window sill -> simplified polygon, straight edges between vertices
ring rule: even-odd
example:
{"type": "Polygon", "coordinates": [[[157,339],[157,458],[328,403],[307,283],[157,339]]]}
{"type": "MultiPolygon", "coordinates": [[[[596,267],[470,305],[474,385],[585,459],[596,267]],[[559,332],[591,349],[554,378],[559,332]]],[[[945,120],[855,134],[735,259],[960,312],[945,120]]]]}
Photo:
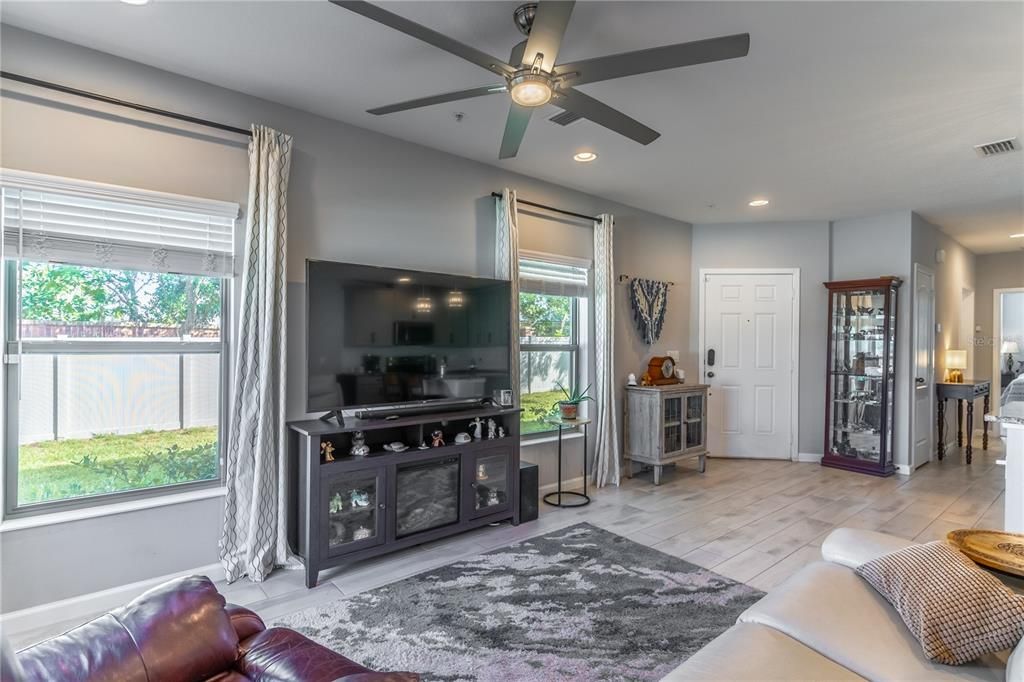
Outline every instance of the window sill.
{"type": "Polygon", "coordinates": [[[0,534],[9,532],[125,513],[161,507],[224,496],[226,492],[226,486],[216,486],[178,493],[156,496],[77,509],[6,519],[0,522],[0,534]]]}
{"type": "MultiPolygon", "coordinates": [[[[557,430],[550,435],[534,437],[521,437],[520,448],[526,448],[535,445],[553,443],[557,443],[558,439],[557,430]]],[[[562,437],[563,441],[578,439],[583,437],[583,432],[578,430],[564,433],[562,437]]]]}

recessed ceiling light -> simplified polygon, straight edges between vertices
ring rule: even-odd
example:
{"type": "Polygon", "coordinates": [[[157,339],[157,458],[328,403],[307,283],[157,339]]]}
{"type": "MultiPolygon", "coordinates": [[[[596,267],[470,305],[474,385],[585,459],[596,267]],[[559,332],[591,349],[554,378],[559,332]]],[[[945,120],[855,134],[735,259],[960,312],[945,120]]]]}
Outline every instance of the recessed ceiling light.
{"type": "Polygon", "coordinates": [[[412,281],[412,278],[407,276],[401,276],[403,277],[398,277],[396,281],[399,283],[408,283],[412,281]]]}
{"type": "Polygon", "coordinates": [[[757,199],[750,201],[748,205],[752,207],[763,207],[769,205],[769,200],[765,199],[757,199]]]}
{"type": "Polygon", "coordinates": [[[150,0],[120,0],[124,4],[139,6],[148,4],[150,0]]]}
{"type": "Polygon", "coordinates": [[[1024,233],[1016,233],[1010,235],[1010,238],[1024,238],[1024,233]]]}
{"type": "Polygon", "coordinates": [[[594,152],[590,151],[582,151],[574,155],[574,160],[581,163],[588,163],[593,161],[598,158],[598,154],[594,152]]]}

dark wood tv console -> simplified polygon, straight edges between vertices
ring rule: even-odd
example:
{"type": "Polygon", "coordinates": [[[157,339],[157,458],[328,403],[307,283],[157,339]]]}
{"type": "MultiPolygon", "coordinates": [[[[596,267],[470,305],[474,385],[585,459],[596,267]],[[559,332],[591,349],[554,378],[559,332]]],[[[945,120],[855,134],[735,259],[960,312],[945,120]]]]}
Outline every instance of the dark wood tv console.
{"type": "Polygon", "coordinates": [[[307,588],[315,587],[320,570],[341,566],[499,521],[519,522],[519,409],[496,406],[385,419],[346,419],[344,425],[316,419],[289,423],[288,533],[292,549],[305,561],[307,588]],[[371,453],[365,456],[349,455],[354,433],[363,432],[371,453]],[[466,443],[455,443],[457,432],[474,433],[470,423],[479,417],[483,438],[466,443]],[[503,438],[488,439],[487,421],[492,419],[506,431],[503,438]],[[418,450],[421,441],[431,447],[433,430],[442,430],[445,445],[418,450]],[[397,441],[411,446],[402,452],[387,451],[382,446],[397,441]]]}

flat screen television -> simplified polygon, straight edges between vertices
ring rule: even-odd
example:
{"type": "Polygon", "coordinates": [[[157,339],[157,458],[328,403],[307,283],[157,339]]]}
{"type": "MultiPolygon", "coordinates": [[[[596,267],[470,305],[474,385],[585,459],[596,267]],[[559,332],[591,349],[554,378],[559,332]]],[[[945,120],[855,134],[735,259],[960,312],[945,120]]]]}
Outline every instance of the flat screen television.
{"type": "Polygon", "coordinates": [[[510,388],[510,282],[500,280],[345,263],[306,260],[307,411],[311,412],[352,411],[390,407],[408,409],[491,398],[495,390],[510,388]]]}

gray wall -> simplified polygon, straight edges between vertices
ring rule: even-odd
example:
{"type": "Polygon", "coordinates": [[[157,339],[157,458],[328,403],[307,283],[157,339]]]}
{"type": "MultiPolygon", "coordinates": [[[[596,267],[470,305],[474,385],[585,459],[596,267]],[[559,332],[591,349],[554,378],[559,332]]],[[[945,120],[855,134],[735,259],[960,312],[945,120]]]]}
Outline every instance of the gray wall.
{"type": "MultiPolygon", "coordinates": [[[[975,290],[976,255],[968,249],[914,212],[911,216],[911,253],[912,263],[919,264],[933,271],[935,275],[935,321],[938,326],[934,335],[935,353],[935,379],[940,382],[945,376],[945,351],[951,349],[971,350],[971,338],[961,338],[961,324],[964,290],[975,290]],[[937,263],[937,253],[941,249],[945,254],[943,263],[937,263]]],[[[906,288],[908,313],[912,314],[915,294],[912,282],[908,281],[906,288]]],[[[908,400],[913,401],[913,383],[917,369],[912,365],[907,368],[910,383],[908,400]]],[[[937,403],[928,421],[929,428],[935,423],[937,403]]],[[[908,344],[913,341],[908,336],[908,344]]]]}
{"type": "Polygon", "coordinates": [[[1024,288],[1024,249],[1008,253],[978,255],[976,259],[975,325],[981,329],[976,333],[975,360],[975,378],[991,380],[995,374],[993,370],[993,347],[996,331],[993,327],[994,290],[1004,288],[1024,288]]]}
{"type": "Polygon", "coordinates": [[[911,269],[911,213],[907,211],[863,218],[835,221],[832,226],[831,263],[831,280],[848,280],[893,275],[903,278],[904,282],[900,290],[897,323],[896,398],[894,406],[894,462],[898,465],[909,465],[910,440],[909,413],[911,384],[909,359],[911,310],[909,300],[911,269]]]}
{"type": "MultiPolygon", "coordinates": [[[[685,352],[689,331],[687,315],[691,231],[688,224],[419,146],[94,51],[4,26],[0,48],[4,68],[94,91],[235,124],[264,123],[296,136],[290,190],[288,377],[288,411],[291,418],[304,416],[304,343],[301,310],[304,259],[311,257],[480,275],[493,275],[494,204],[489,192],[511,185],[525,198],[592,215],[608,211],[616,216],[616,269],[625,273],[676,280],[662,344],[685,352]]],[[[247,179],[246,145],[236,137],[6,83],[2,99],[0,166],[245,203],[247,179]]],[[[9,611],[216,562],[221,502],[208,500],[2,534],[1,611],[9,611]],[[54,561],[54,551],[75,561],[54,561]]],[[[539,219],[524,221],[523,246],[548,251],[579,249],[586,227],[539,219]]],[[[620,291],[615,354],[618,375],[641,369],[651,351],[637,346],[620,291]]],[[[553,480],[553,446],[536,446],[523,454],[542,463],[542,484],[553,480]]]]}
{"type": "Polygon", "coordinates": [[[798,449],[800,453],[823,454],[824,392],[824,369],[826,362],[827,298],[822,283],[828,279],[829,224],[826,220],[813,222],[693,225],[693,271],[691,275],[690,311],[690,363],[695,366],[698,362],[698,280],[700,268],[762,268],[769,267],[800,268],[800,289],[799,428],[798,449]]]}

